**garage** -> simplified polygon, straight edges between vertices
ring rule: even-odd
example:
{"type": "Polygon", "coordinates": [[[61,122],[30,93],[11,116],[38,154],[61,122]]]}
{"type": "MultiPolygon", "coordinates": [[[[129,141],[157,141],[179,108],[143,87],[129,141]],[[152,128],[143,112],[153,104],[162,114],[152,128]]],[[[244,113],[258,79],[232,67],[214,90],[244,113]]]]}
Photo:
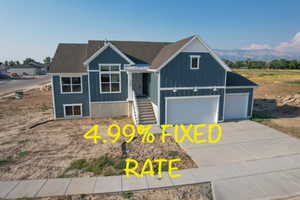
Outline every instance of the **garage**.
{"type": "Polygon", "coordinates": [[[233,93],[229,94],[226,94],[225,101],[225,114],[224,116],[225,120],[242,119],[243,119],[247,118],[248,102],[249,97],[249,93],[233,93]]]}
{"type": "Polygon", "coordinates": [[[165,105],[166,123],[169,124],[190,124],[213,123],[217,123],[218,119],[219,97],[219,95],[211,95],[209,96],[200,96],[178,97],[166,97],[165,105]]]}

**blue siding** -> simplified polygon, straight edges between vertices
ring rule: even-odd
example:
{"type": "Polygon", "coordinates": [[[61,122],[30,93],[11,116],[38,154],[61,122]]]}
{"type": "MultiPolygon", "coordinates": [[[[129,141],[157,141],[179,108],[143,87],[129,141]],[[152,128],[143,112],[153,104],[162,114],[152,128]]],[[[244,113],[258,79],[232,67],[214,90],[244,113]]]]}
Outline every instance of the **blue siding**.
{"type": "Polygon", "coordinates": [[[52,79],[54,87],[53,86],[54,91],[54,95],[55,107],[56,118],[63,118],[64,116],[63,104],[73,104],[82,103],[82,115],[85,116],[89,116],[89,102],[88,83],[88,76],[83,74],[82,79],[82,93],[78,94],[61,94],[60,88],[60,77],[58,76],[53,76],[53,79],[52,79]]]}
{"type": "MultiPolygon", "coordinates": [[[[100,87],[99,72],[89,72],[90,82],[91,98],[91,102],[102,101],[126,101],[128,96],[128,80],[127,73],[125,72],[121,72],[121,93],[104,94],[100,94],[100,87]]],[[[121,64],[121,69],[125,68],[124,67],[124,64],[129,64],[127,61],[111,48],[110,47],[105,50],[92,61],[90,62],[89,67],[90,70],[99,70],[99,64],[103,64],[107,63],[112,64],[121,64]]]]}
{"type": "MultiPolygon", "coordinates": [[[[214,92],[212,89],[201,89],[196,92],[195,92],[192,90],[178,90],[175,92],[174,92],[171,90],[165,91],[161,91],[161,95],[160,100],[161,98],[160,109],[160,123],[163,124],[165,123],[165,97],[184,96],[188,96],[215,95],[220,95],[219,108],[219,121],[223,120],[223,111],[224,93],[224,89],[216,89],[218,90],[214,92]]],[[[198,113],[201,114],[201,113],[202,112],[198,113]]]]}
{"type": "Polygon", "coordinates": [[[183,52],[178,55],[164,67],[161,70],[161,87],[185,87],[206,86],[224,86],[225,82],[225,69],[208,53],[191,53],[183,52]],[[200,69],[190,70],[190,55],[201,55],[200,62],[200,69]]]}
{"type": "Polygon", "coordinates": [[[148,84],[148,88],[149,96],[152,102],[156,105],[158,104],[158,74],[154,72],[149,74],[148,84]]]}
{"type": "Polygon", "coordinates": [[[242,88],[240,89],[226,89],[226,93],[249,93],[248,106],[248,112],[247,110],[248,116],[252,117],[251,116],[251,114],[253,107],[252,109],[253,102],[252,104],[253,96],[253,90],[255,89],[251,88],[242,88]]]}

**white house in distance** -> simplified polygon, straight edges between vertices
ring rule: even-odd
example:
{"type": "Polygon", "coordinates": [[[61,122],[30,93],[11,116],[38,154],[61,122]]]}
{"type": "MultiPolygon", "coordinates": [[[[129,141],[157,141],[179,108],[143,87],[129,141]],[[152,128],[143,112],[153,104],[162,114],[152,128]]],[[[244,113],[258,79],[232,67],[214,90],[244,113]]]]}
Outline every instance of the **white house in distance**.
{"type": "Polygon", "coordinates": [[[30,62],[32,63],[19,65],[10,66],[8,70],[6,71],[10,74],[15,74],[13,73],[20,75],[40,75],[45,74],[47,73],[47,69],[45,65],[41,63],[35,62],[30,62]]]}

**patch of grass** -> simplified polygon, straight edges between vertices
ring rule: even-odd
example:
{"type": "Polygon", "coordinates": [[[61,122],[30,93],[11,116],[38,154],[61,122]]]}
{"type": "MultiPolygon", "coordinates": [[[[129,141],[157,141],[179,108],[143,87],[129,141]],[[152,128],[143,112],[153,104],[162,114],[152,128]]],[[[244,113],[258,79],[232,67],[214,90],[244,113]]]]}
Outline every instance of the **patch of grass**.
{"type": "Polygon", "coordinates": [[[6,159],[0,159],[0,167],[6,165],[11,164],[15,162],[12,158],[8,158],[6,159]]]}
{"type": "Polygon", "coordinates": [[[26,139],[18,141],[18,144],[24,144],[30,141],[29,139],[26,139]]]}
{"type": "Polygon", "coordinates": [[[15,96],[7,96],[9,97],[5,97],[2,99],[9,100],[15,100],[16,99],[15,96]]]}
{"type": "Polygon", "coordinates": [[[69,169],[83,169],[87,167],[88,165],[88,164],[87,160],[83,159],[79,159],[81,160],[76,160],[71,163],[69,169]]]}
{"type": "Polygon", "coordinates": [[[18,158],[22,158],[28,155],[29,155],[30,152],[28,151],[23,151],[25,152],[21,152],[18,154],[18,158]]]}
{"type": "Polygon", "coordinates": [[[104,169],[103,170],[103,175],[106,176],[111,176],[116,175],[116,169],[115,171],[114,167],[110,166],[104,169]]]}
{"type": "Polygon", "coordinates": [[[288,81],[287,83],[294,85],[300,86],[300,80],[296,80],[292,81],[288,81]]]}
{"type": "Polygon", "coordinates": [[[118,157],[112,158],[106,154],[96,159],[88,160],[82,159],[73,161],[63,174],[63,177],[69,171],[75,169],[88,172],[92,172],[96,175],[101,175],[108,176],[115,175],[119,175],[123,174],[123,170],[125,162],[121,157],[118,157]]]}
{"type": "Polygon", "coordinates": [[[113,120],[120,120],[128,118],[128,117],[124,115],[125,116],[120,116],[112,117],[113,120]]]}
{"type": "Polygon", "coordinates": [[[179,152],[177,151],[170,151],[169,153],[168,151],[168,156],[170,156],[172,158],[177,158],[175,157],[179,156],[179,152]]]}
{"type": "Polygon", "coordinates": [[[129,199],[133,197],[133,192],[122,192],[121,195],[124,199],[129,199]]]}
{"type": "Polygon", "coordinates": [[[47,111],[49,108],[46,104],[43,104],[40,106],[40,110],[43,112],[47,111]]]}

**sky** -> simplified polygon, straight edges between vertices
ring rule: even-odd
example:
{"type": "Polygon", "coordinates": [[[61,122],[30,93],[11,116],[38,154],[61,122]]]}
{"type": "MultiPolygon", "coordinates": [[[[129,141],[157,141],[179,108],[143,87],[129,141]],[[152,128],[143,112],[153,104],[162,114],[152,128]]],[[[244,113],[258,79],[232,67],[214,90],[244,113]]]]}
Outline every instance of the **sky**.
{"type": "Polygon", "coordinates": [[[247,1],[235,0],[217,1],[185,0],[180,1],[160,0],[112,0],[108,1],[102,0],[0,0],[0,62],[6,60],[23,60],[28,57],[41,61],[47,56],[53,57],[58,43],[85,43],[89,40],[126,40],[159,41],[176,41],[189,36],[197,34],[211,47],[215,49],[260,49],[269,48],[284,51],[292,51],[300,54],[300,0],[294,0],[255,0],[247,1]]]}

